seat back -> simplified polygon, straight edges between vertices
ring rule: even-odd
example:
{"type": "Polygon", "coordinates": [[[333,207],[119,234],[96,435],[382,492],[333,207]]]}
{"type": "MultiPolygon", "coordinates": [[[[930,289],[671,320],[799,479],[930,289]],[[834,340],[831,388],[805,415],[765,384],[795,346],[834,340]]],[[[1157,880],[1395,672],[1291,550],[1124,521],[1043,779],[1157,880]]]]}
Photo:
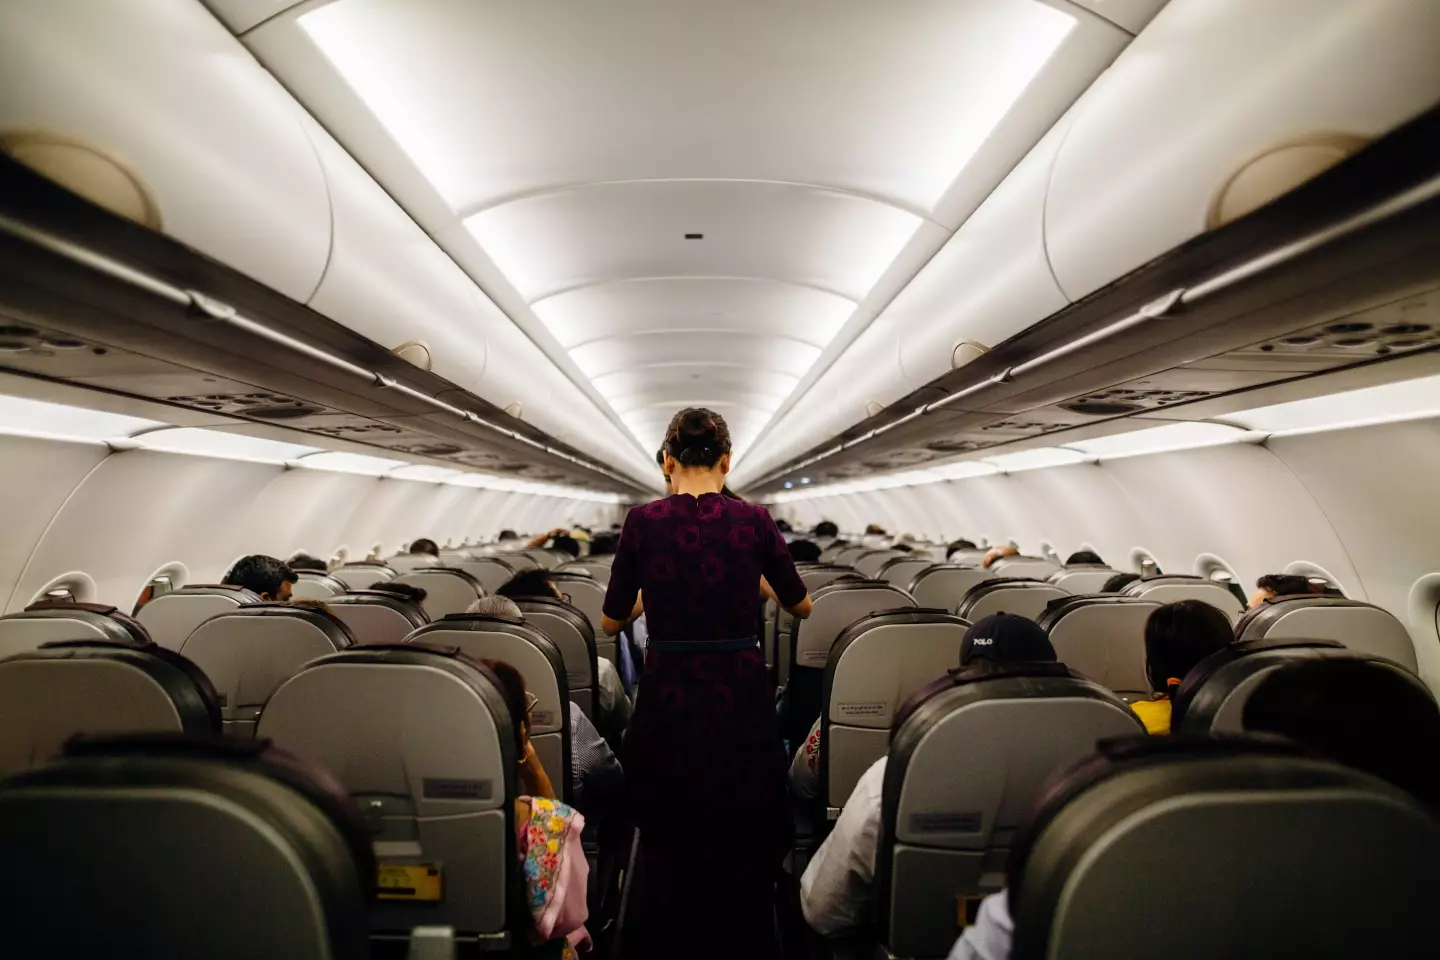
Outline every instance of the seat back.
{"type": "Polygon", "coordinates": [[[427,594],[421,605],[432,621],[454,613],[463,613],[476,600],[484,595],[483,589],[474,577],[459,568],[437,567],[420,568],[395,578],[392,582],[409,584],[424,589],[427,594]]]}
{"type": "Polygon", "coordinates": [[[107,605],[42,601],[19,612],[0,617],[0,658],[37,649],[47,643],[85,640],[143,646],[152,640],[138,621],[107,605]]]}
{"type": "Polygon", "coordinates": [[[137,741],[76,744],[63,758],[0,782],[0,862],[26,882],[9,885],[0,912],[13,956],[151,956],[249,960],[260,957],[325,957],[334,960],[362,960],[369,955],[364,916],[375,877],[374,859],[357,812],[328,776],[272,748],[241,755],[233,743],[144,738],[137,741]]]}
{"type": "Polygon", "coordinates": [[[835,553],[830,562],[853,567],[855,561],[861,556],[876,549],[862,542],[853,542],[848,544],[835,553]]]}
{"type": "Polygon", "coordinates": [[[214,733],[219,731],[220,717],[214,689],[204,674],[183,656],[152,644],[98,640],[56,642],[0,660],[0,776],[22,770],[56,757],[67,740],[78,734],[97,735],[142,732],[214,733]]]}
{"type": "MultiPolygon", "coordinates": [[[[527,557],[537,569],[553,569],[561,562],[554,551],[542,548],[526,548],[518,552],[523,556],[527,557]]],[[[570,559],[567,555],[566,559],[570,559]]]]}
{"type": "Polygon", "coordinates": [[[1440,848],[1440,823],[1407,793],[1364,772],[1305,755],[1285,743],[1138,738],[1109,745],[1051,785],[1018,839],[1008,895],[1015,933],[1011,956],[1020,959],[1078,956],[1133,957],[1152,956],[1158,943],[1172,960],[1195,960],[1230,955],[1323,958],[1422,956],[1430,952],[1433,931],[1429,912],[1440,889],[1433,870],[1440,848]]]}
{"type": "Polygon", "coordinates": [[[590,577],[603,586],[608,586],[612,572],[612,565],[609,561],[610,554],[601,557],[591,558],[584,558],[563,562],[555,568],[555,573],[573,573],[590,577]]]}
{"type": "Polygon", "coordinates": [[[572,571],[551,571],[551,581],[567,599],[568,603],[584,615],[589,622],[596,637],[598,654],[616,665],[618,656],[615,639],[601,634],[601,626],[606,588],[592,577],[572,571]]]}
{"type": "Polygon", "coordinates": [[[876,579],[883,580],[902,589],[907,589],[916,575],[923,570],[938,563],[928,556],[918,553],[902,554],[889,558],[882,564],[874,575],[876,579]]]}
{"type": "Polygon", "coordinates": [[[910,554],[889,549],[879,549],[877,550],[869,550],[857,557],[853,564],[857,572],[868,578],[877,578],[880,569],[887,561],[899,557],[906,557],[910,554]]]}
{"type": "Polygon", "coordinates": [[[979,566],[989,552],[989,548],[968,548],[955,551],[946,559],[951,563],[964,566],[979,566]]]}
{"type": "Polygon", "coordinates": [[[398,576],[398,571],[384,563],[379,561],[354,561],[343,564],[329,572],[329,576],[341,582],[349,590],[365,589],[376,583],[391,580],[398,576]]]}
{"type": "Polygon", "coordinates": [[[1123,591],[1121,595],[1145,599],[1164,604],[1190,599],[1203,601],[1221,610],[1235,623],[1244,612],[1244,605],[1223,583],[1198,576],[1167,574],[1161,574],[1141,579],[1131,584],[1123,591]]]}
{"type": "Polygon", "coordinates": [[[425,553],[404,553],[392,557],[387,560],[388,566],[402,576],[417,570],[439,567],[443,564],[438,556],[425,553]]]}
{"type": "Polygon", "coordinates": [[[292,586],[292,599],[310,599],[327,601],[347,593],[347,586],[337,579],[319,571],[296,571],[298,579],[292,586]]]}
{"type": "Polygon", "coordinates": [[[598,657],[595,633],[586,617],[573,606],[558,599],[541,597],[516,600],[525,618],[525,622],[539,629],[559,650],[564,664],[570,700],[581,708],[592,720],[598,713],[598,657]]]}
{"type": "Polygon", "coordinates": [[[445,565],[463,570],[477,580],[486,595],[494,594],[519,571],[520,567],[509,562],[506,558],[499,556],[481,556],[445,562],[445,565]]]}
{"type": "Polygon", "coordinates": [[[528,718],[530,739],[540,760],[567,802],[571,794],[571,751],[567,670],[560,649],[536,626],[478,614],[455,614],[416,630],[405,642],[459,649],[460,653],[473,659],[491,659],[508,663],[521,674],[528,692],[538,699],[528,718]]]}
{"type": "Polygon", "coordinates": [[[945,564],[931,564],[921,569],[908,583],[907,588],[919,605],[955,611],[972,588],[993,578],[993,574],[989,570],[977,567],[967,567],[945,564]]]}
{"type": "Polygon", "coordinates": [[[921,687],[959,665],[961,644],[969,623],[941,610],[912,609],[875,614],[861,618],[845,629],[831,646],[822,684],[820,787],[819,796],[831,819],[838,815],[862,774],[880,757],[886,755],[894,713],[921,687]]]}
{"type": "Polygon", "coordinates": [[[1151,693],[1146,669],[1145,628],[1149,615],[1161,605],[1153,601],[1105,595],[1066,598],[1053,602],[1037,622],[1047,633],[1059,659],[1076,672],[1116,693],[1126,700],[1143,699],[1151,693]]]}
{"type": "Polygon", "coordinates": [[[345,624],[357,645],[399,644],[412,632],[430,621],[420,605],[392,594],[381,591],[360,590],[329,600],[327,605],[331,613],[345,624]]]}
{"type": "Polygon", "coordinates": [[[507,562],[518,572],[534,569],[540,569],[541,565],[538,560],[527,551],[517,549],[500,551],[496,555],[507,562]]]}
{"type": "MultiPolygon", "coordinates": [[[[776,604],[767,601],[764,611],[768,619],[767,639],[773,646],[773,661],[777,684],[783,685],[788,683],[793,656],[793,635],[795,627],[795,618],[776,604]]],[[[853,580],[863,579],[852,568],[831,564],[815,564],[797,568],[798,573],[808,592],[812,597],[819,588],[840,579],[853,580]]]]}
{"type": "Polygon", "coordinates": [[[1005,866],[1018,826],[1049,776],[1092,752],[1100,739],[1143,732],[1143,726],[1122,701],[1096,684],[1069,673],[1062,664],[1019,664],[988,675],[973,670],[956,675],[957,684],[938,690],[900,721],[891,745],[883,785],[881,833],[877,861],[876,892],[882,940],[892,955],[902,957],[944,957],[956,938],[957,901],[996,891],[1005,885],[1005,866]]]}
{"type": "Polygon", "coordinates": [[[519,758],[516,737],[499,682],[491,672],[455,651],[417,643],[397,646],[353,648],[309,663],[275,692],[261,720],[259,735],[330,768],[359,804],[374,830],[374,847],[381,869],[429,867],[439,871],[438,880],[381,898],[371,906],[369,928],[373,933],[407,933],[417,925],[451,925],[462,936],[480,935],[501,948],[517,908],[512,896],[517,880],[513,803],[519,758]]]}
{"type": "Polygon", "coordinates": [[[1017,555],[1009,557],[1002,557],[993,562],[990,568],[994,576],[1002,578],[1028,578],[1046,580],[1062,569],[1062,565],[1050,559],[1017,555]]]}
{"type": "Polygon", "coordinates": [[[317,609],[282,603],[265,603],[246,606],[212,617],[199,626],[182,645],[180,652],[206,674],[217,689],[225,734],[250,738],[263,706],[280,683],[311,660],[350,646],[354,640],[342,621],[317,609]]]}
{"type": "Polygon", "coordinates": [[[135,618],[144,628],[155,643],[172,650],[180,650],[185,641],[196,628],[213,616],[233,611],[242,606],[262,602],[258,596],[245,588],[227,585],[189,585],[155,598],[138,611],[135,618]]]}
{"type": "Polygon", "coordinates": [[[1237,638],[1243,641],[1273,639],[1321,639],[1338,641],[1350,649],[1387,658],[1413,673],[1418,673],[1418,662],[1414,644],[1405,625],[1386,609],[1368,603],[1332,596],[1294,596],[1276,598],[1265,602],[1245,614],[1236,626],[1237,638]]]}
{"type": "Polygon", "coordinates": [[[1117,572],[1106,565],[1080,565],[1066,566],[1048,578],[1050,583],[1075,595],[1099,593],[1110,578],[1114,576],[1117,572]]]}
{"type": "Polygon", "coordinates": [[[977,622],[985,617],[1002,612],[1023,616],[1037,621],[1051,602],[1070,596],[1067,592],[1044,581],[1017,579],[990,579],[980,583],[970,589],[956,609],[957,614],[972,622],[977,622]]]}

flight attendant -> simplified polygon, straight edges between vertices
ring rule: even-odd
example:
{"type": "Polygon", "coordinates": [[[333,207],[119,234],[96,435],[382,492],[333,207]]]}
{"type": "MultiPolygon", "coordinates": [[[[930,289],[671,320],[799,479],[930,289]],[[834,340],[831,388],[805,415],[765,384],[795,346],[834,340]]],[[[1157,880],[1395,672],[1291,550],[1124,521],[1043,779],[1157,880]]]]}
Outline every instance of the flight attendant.
{"type": "Polygon", "coordinates": [[[786,760],[780,745],[772,688],[755,634],[762,575],[782,606],[801,619],[809,615],[812,605],[777,527],[764,507],[722,496],[732,446],[725,420],[712,411],[693,407],[676,413],[667,430],[663,463],[674,493],[630,511],[619,541],[603,611],[603,630],[613,636],[643,607],[650,634],[637,704],[627,735],[624,759],[632,813],[640,833],[639,858],[621,946],[625,959],[656,957],[774,957],[773,882],[790,840],[791,821],[786,798],[786,760]]]}

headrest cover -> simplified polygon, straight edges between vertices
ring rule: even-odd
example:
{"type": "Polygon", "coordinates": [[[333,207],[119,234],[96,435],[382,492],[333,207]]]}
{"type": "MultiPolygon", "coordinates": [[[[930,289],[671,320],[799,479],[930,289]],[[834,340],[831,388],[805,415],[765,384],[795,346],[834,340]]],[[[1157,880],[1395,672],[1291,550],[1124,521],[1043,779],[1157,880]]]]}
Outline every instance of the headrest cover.
{"type": "Polygon", "coordinates": [[[972,625],[963,638],[960,654],[960,661],[963,666],[977,659],[987,659],[997,663],[1034,662],[1054,662],[1058,657],[1046,633],[1033,620],[1020,616],[1001,612],[984,618],[972,625]]]}

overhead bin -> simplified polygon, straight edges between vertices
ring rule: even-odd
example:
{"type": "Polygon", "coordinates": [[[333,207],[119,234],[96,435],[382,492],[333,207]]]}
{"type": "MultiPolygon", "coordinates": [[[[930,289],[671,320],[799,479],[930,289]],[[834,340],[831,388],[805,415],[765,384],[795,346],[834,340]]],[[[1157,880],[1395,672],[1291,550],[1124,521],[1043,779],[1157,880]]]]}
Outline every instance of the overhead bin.
{"type": "Polygon", "coordinates": [[[330,246],[330,212],[324,179],[293,99],[199,3],[94,3],[87,0],[7,0],[0,32],[0,148],[84,196],[149,225],[299,301],[307,300],[319,282],[330,246]]]}
{"type": "Polygon", "coordinates": [[[1062,290],[1077,300],[1212,227],[1290,189],[1440,101],[1440,4],[1407,0],[1172,0],[1082,98],[1054,166],[1045,208],[1046,246],[1062,290]]]}

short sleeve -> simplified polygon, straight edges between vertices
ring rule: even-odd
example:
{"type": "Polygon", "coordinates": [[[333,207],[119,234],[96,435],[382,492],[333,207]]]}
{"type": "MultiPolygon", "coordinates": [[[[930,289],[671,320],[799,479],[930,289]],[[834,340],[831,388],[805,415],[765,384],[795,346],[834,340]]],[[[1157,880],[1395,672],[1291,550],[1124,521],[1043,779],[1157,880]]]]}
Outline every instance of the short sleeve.
{"type": "Polygon", "coordinates": [[[604,615],[614,620],[623,622],[629,619],[640,590],[639,568],[640,525],[644,522],[639,514],[639,508],[632,508],[628,513],[617,544],[616,553],[611,568],[611,575],[602,609],[604,615]]]}
{"type": "Polygon", "coordinates": [[[791,607],[803,600],[808,592],[796,569],[783,536],[765,508],[757,508],[760,512],[760,522],[761,528],[759,542],[763,551],[763,574],[782,606],[791,607]]]}

